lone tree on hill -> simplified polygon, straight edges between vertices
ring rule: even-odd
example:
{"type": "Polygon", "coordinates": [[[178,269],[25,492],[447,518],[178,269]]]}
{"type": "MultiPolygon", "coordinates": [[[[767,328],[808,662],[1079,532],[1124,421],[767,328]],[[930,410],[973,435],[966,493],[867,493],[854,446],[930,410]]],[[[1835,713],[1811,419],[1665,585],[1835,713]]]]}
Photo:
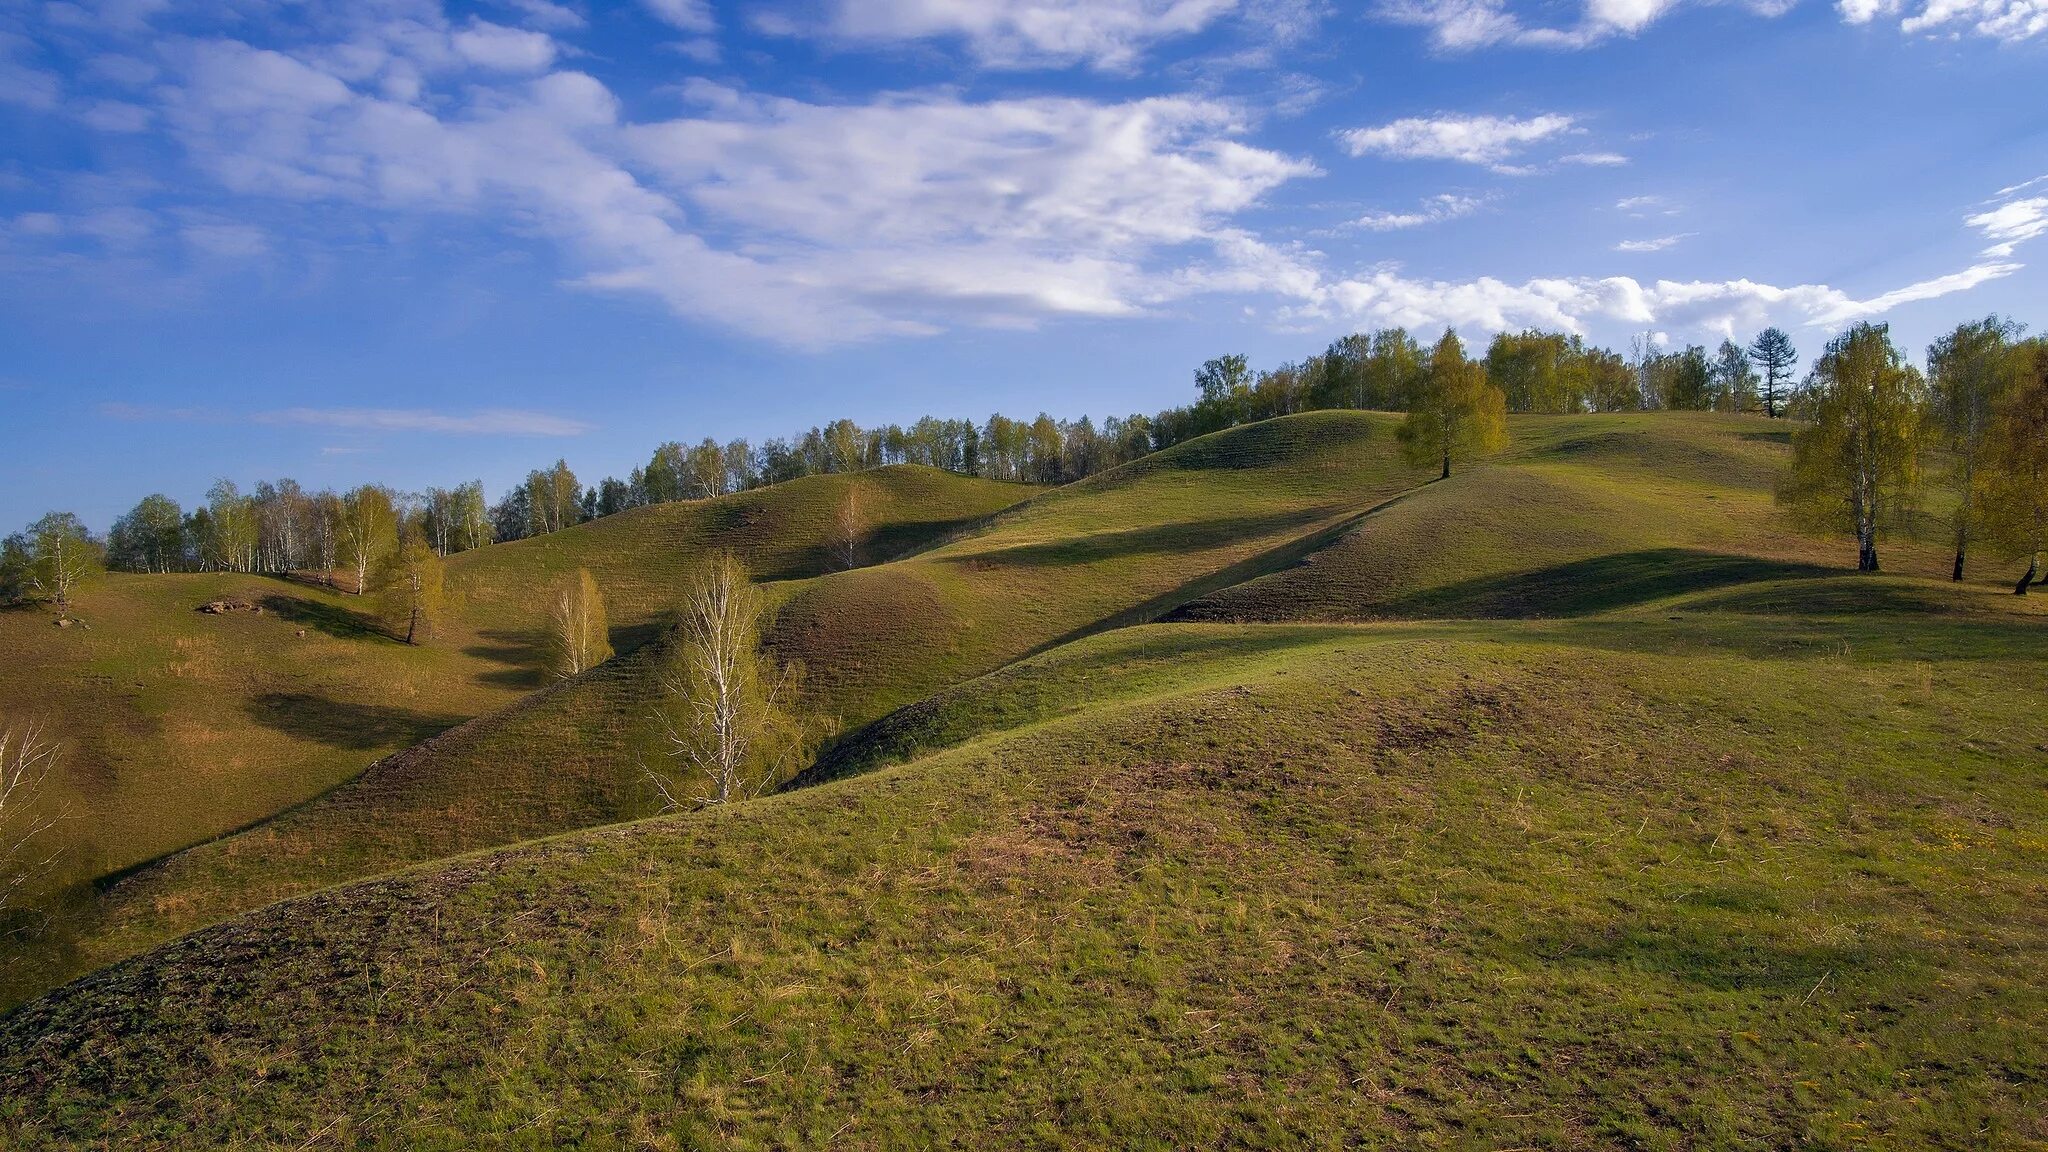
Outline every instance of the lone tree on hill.
{"type": "Polygon", "coordinates": [[[410,645],[419,643],[433,634],[439,624],[445,603],[442,560],[423,537],[410,532],[403,544],[387,556],[380,569],[380,615],[391,633],[410,645]]]}
{"type": "Polygon", "coordinates": [[[588,569],[579,569],[575,575],[557,588],[549,604],[548,667],[556,677],[566,679],[595,667],[614,654],[609,642],[605,608],[598,585],[588,569]]]}
{"type": "Polygon", "coordinates": [[[367,589],[371,572],[395,547],[398,520],[391,491],[381,486],[364,485],[343,495],[336,506],[336,535],[341,560],[355,573],[354,593],[361,596],[367,589]]]}
{"type": "Polygon", "coordinates": [[[1978,530],[1983,512],[1982,489],[1988,477],[1981,465],[1994,417],[2006,394],[2012,389],[2017,363],[2013,345],[2021,330],[2018,324],[1993,316],[1982,321],[1963,324],[1928,347],[1929,390],[1933,417],[1949,446],[1951,464],[1946,477],[1957,497],[1951,520],[1954,544],[1953,581],[1964,580],[1967,545],[1978,530]]]}
{"type": "Polygon", "coordinates": [[[72,606],[72,598],[81,585],[104,570],[104,551],[75,514],[52,512],[39,519],[24,532],[8,538],[0,550],[0,568],[6,569],[4,582],[15,587],[20,595],[48,598],[61,615],[72,606]]]}
{"type": "Polygon", "coordinates": [[[762,650],[762,635],[768,619],[765,596],[754,586],[744,565],[731,552],[719,551],[690,586],[681,609],[677,633],[658,670],[659,699],[654,716],[656,762],[642,766],[668,810],[718,804],[757,796],[787,777],[815,748],[824,726],[798,713],[801,668],[780,664],[762,650]]]}
{"type": "Polygon", "coordinates": [[[2048,551],[2048,343],[2036,340],[2021,348],[2016,356],[2019,363],[2018,381],[1999,410],[1985,448],[1990,482],[1986,485],[1985,520],[1989,536],[2003,551],[2029,559],[2029,566],[2013,591],[2022,596],[2042,577],[2043,554],[2048,551]]]}
{"type": "Polygon", "coordinates": [[[1830,342],[1814,367],[1805,394],[1812,422],[1794,435],[1792,465],[1779,490],[1779,499],[1817,529],[1853,531],[1858,543],[1858,571],[1878,572],[1877,536],[1881,528],[1904,516],[1918,483],[1923,435],[1922,379],[1891,342],[1886,324],[1859,323],[1830,342]]]}
{"type": "Polygon", "coordinates": [[[0,912],[6,909],[24,886],[54,864],[55,853],[43,855],[36,843],[62,816],[51,809],[48,793],[58,761],[59,747],[48,739],[42,725],[32,721],[22,728],[0,727],[0,912]]]}
{"type": "Polygon", "coordinates": [[[830,548],[833,560],[843,569],[850,570],[859,566],[861,546],[868,532],[868,525],[859,481],[850,481],[836,510],[830,533],[830,548]]]}
{"type": "Polygon", "coordinates": [[[1760,398],[1763,402],[1767,416],[1776,417],[1789,386],[1793,369],[1797,361],[1797,352],[1788,335],[1776,326],[1763,330],[1748,347],[1746,355],[1762,369],[1760,398]]]}
{"type": "Polygon", "coordinates": [[[1411,462],[1420,465],[1441,462],[1441,478],[1449,479],[1454,459],[1461,463],[1501,450],[1507,444],[1505,395],[1487,381],[1484,365],[1468,359],[1454,331],[1446,330],[1431,352],[1398,435],[1411,462]]]}

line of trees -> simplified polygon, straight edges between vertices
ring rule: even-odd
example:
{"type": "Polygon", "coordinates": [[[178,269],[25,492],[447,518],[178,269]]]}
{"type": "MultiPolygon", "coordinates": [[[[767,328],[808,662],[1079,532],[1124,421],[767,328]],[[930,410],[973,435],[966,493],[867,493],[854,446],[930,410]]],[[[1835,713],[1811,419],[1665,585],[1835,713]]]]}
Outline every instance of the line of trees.
{"type": "Polygon", "coordinates": [[[1961,325],[1929,346],[1924,374],[1892,341],[1886,324],[1860,323],[1829,342],[1795,400],[1807,422],[1793,437],[1793,462],[1780,488],[1779,497],[1813,528],[1851,533],[1857,541],[1859,571],[1878,571],[1880,536],[1911,517],[1929,483],[1946,489],[1951,498],[1948,528],[1953,544],[1952,579],[1962,580],[1971,547],[1981,541],[1999,555],[2029,563],[2014,591],[2024,596],[2042,577],[2043,554],[2048,551],[2048,340],[2020,340],[2021,326],[1994,316],[1961,325]]]}
{"type": "MultiPolygon", "coordinates": [[[[491,543],[541,535],[633,507],[721,495],[817,474],[850,473],[906,462],[999,480],[1054,484],[1076,481],[1209,432],[1300,411],[1341,407],[1411,412],[1411,452],[1434,451],[1441,465],[1491,449],[1498,412],[1570,413],[1678,409],[1820,417],[1835,401],[1836,346],[1795,386],[1798,351],[1784,331],[1768,327],[1749,342],[1664,349],[1645,336],[1624,355],[1569,334],[1531,330],[1495,334],[1482,357],[1469,357],[1453,335],[1426,348],[1402,328],[1344,336],[1303,360],[1256,372],[1242,355],[1217,356],[1195,370],[1196,399],[1188,405],[1103,420],[1014,419],[996,413],[983,422],[925,417],[911,424],[864,427],[846,418],[755,446],[744,440],[663,443],[627,476],[585,485],[563,459],[536,470],[491,505],[480,481],[410,494],[371,484],[344,492],[308,492],[291,479],[259,483],[248,492],[223,479],[189,512],[163,494],[147,496],[99,541],[72,517],[56,513],[0,545],[0,598],[38,597],[62,603],[96,563],[136,572],[206,571],[317,572],[358,593],[368,590],[379,563],[416,537],[438,558],[491,543]],[[1445,405],[1454,391],[1471,419],[1452,420],[1445,405]],[[1456,371],[1436,363],[1454,346],[1456,371]],[[1412,414],[1433,407],[1435,428],[1412,414]]],[[[1932,347],[1911,405],[1926,427],[1939,427],[1960,465],[1955,531],[1959,572],[1969,540],[1994,531],[1984,504],[1996,479],[1988,465],[1997,443],[1992,433],[2003,356],[2020,344],[2017,326],[1995,319],[1962,326],[1932,347]]],[[[1900,502],[1880,491],[1865,502],[1880,509],[1900,502]]]]}

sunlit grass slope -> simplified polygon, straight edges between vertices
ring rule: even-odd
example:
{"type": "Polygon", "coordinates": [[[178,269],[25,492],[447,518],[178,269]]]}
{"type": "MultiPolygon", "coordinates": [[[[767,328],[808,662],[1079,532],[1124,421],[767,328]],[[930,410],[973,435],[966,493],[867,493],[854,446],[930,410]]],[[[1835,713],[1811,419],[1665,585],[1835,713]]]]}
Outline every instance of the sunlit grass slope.
{"type": "Polygon", "coordinates": [[[1377,413],[1318,412],[1263,422],[1203,437],[1018,506],[975,533],[896,564],[831,575],[785,586],[773,644],[779,653],[807,664],[819,705],[853,728],[939,688],[1090,631],[1151,619],[1194,597],[1286,564],[1339,525],[1421,481],[1427,473],[1404,464],[1394,434],[1399,418],[1377,413]]]}
{"type": "MultiPolygon", "coordinates": [[[[861,560],[881,559],[943,538],[1034,492],[1032,488],[897,466],[853,477],[815,477],[731,497],[636,510],[542,538],[459,555],[449,560],[450,618],[433,643],[413,649],[379,633],[369,600],[293,580],[241,575],[109,575],[79,598],[80,627],[58,628],[43,609],[0,610],[0,719],[41,719],[64,748],[58,800],[72,815],[46,844],[60,853],[44,892],[98,878],[256,821],[325,793],[375,761],[480,715],[506,708],[545,685],[538,654],[546,587],[580,565],[593,569],[610,600],[615,642],[625,649],[649,637],[687,569],[709,547],[733,547],[765,573],[788,577],[814,574],[833,566],[825,545],[848,487],[857,485],[867,529],[861,560]],[[201,614],[202,603],[232,597],[263,607],[263,613],[201,614]]],[[[0,1004],[45,962],[75,972],[60,948],[7,939],[0,1004]]],[[[530,806],[549,813],[585,812],[574,788],[534,799],[530,806]]],[[[491,844],[573,825],[528,821],[480,841],[491,844]]],[[[528,728],[521,747],[537,752],[563,746],[562,734],[528,728]]],[[[453,809],[402,831],[416,836],[453,817],[453,809]]],[[[421,801],[454,806],[460,782],[421,801]]],[[[495,771],[503,804],[516,788],[495,771]]],[[[351,863],[322,875],[360,876],[351,863]]]]}
{"type": "MultiPolygon", "coordinates": [[[[1332,412],[1233,430],[1031,501],[961,539],[897,562],[775,586],[790,601],[775,639],[783,654],[805,660],[823,709],[853,725],[914,697],[1071,635],[1163,611],[1183,598],[1286,561],[1328,529],[1414,482],[1418,475],[1400,462],[1390,417],[1332,412]]],[[[266,823],[145,868],[68,912],[68,925],[19,958],[0,987],[0,1003],[8,1003],[180,933],[276,899],[448,855],[651,813],[653,801],[637,763],[650,690],[649,652],[458,729],[266,823]]],[[[608,589],[633,587],[627,573],[635,564],[681,568],[685,546],[655,549],[644,512],[478,554],[462,577],[518,603],[531,573],[591,565],[608,589]],[[606,531],[627,534],[632,546],[593,547],[606,531]],[[609,555],[617,572],[596,566],[609,555]]],[[[773,553],[759,537],[754,562],[764,576],[803,570],[810,544],[773,553]]],[[[835,489],[805,481],[818,495],[809,506],[820,536],[838,507],[835,489]]],[[[930,470],[890,469],[870,477],[931,481],[930,470]]],[[[906,499],[896,517],[909,522],[931,501],[906,499]]],[[[636,601],[623,591],[613,595],[615,626],[636,601]]],[[[728,512],[721,523],[759,523],[728,512]]],[[[1017,486],[996,485],[991,494],[1018,494],[1017,486]]],[[[928,531],[957,527],[934,519],[928,531]]]]}
{"type": "Polygon", "coordinates": [[[123,964],[0,1019],[0,1142],[18,1146],[700,1147],[707,1146],[2027,1148],[2048,1140],[2048,751],[2048,621],[2014,598],[1893,577],[1777,581],[1600,617],[1349,625],[1153,625],[1086,638],[947,695],[921,760],[718,812],[587,832],[276,905],[123,964]],[[1893,600],[1891,611],[1845,613],[1817,589],[1839,581],[1893,600]]]}
{"type": "MultiPolygon", "coordinates": [[[[1511,451],[1391,503],[1300,564],[1204,597],[1180,610],[1175,619],[1229,621],[1339,620],[1475,616],[1559,616],[1601,611],[1671,594],[1675,590],[1828,573],[1854,564],[1853,548],[1795,533],[1774,503],[1773,489],[1788,457],[1789,431],[1784,421],[1707,414],[1657,413],[1587,417],[1515,417],[1511,451]]],[[[1944,570],[1938,548],[1898,539],[1882,550],[1893,567],[1932,575],[1944,570]]]]}

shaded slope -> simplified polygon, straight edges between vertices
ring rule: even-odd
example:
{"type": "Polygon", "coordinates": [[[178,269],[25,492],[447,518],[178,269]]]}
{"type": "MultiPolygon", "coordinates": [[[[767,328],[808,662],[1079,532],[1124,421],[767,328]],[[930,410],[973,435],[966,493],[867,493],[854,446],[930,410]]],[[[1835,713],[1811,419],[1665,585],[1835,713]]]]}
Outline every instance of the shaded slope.
{"type": "Polygon", "coordinates": [[[714,813],[587,833],[271,908],[117,967],[0,1020],[0,1131],[21,1148],[316,1143],[422,1148],[735,1144],[897,1146],[1744,1146],[2024,1147],[2043,1138],[2048,970],[2048,801],[2039,788],[2048,669],[2041,621],[1714,618],[1623,629],[1608,621],[1419,625],[1390,643],[1383,628],[1162,626],[1106,636],[1041,662],[1042,698],[1090,699],[1094,683],[1152,679],[1145,690],[900,768],[714,813]]]}
{"type": "MultiPolygon", "coordinates": [[[[1772,492],[1787,453],[1784,423],[1756,417],[1655,413],[1582,417],[1517,417],[1510,423],[1515,445],[1509,454],[1395,501],[1301,564],[1193,601],[1175,613],[1173,619],[1225,621],[1344,620],[1472,616],[1507,617],[1579,615],[1641,603],[1703,588],[1840,571],[1845,549],[1795,532],[1776,509],[1772,492]]],[[[1926,566],[1932,551],[1900,541],[1889,548],[1893,560],[1926,566]]]]}

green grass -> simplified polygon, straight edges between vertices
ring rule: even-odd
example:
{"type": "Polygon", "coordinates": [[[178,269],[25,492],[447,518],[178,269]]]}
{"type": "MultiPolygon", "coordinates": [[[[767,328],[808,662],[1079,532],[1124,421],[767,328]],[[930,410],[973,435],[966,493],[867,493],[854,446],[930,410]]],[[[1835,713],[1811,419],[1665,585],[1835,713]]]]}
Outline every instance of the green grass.
{"type": "MultiPolygon", "coordinates": [[[[1027,502],[972,531],[949,522],[925,523],[924,535],[956,531],[961,537],[897,562],[770,586],[786,603],[775,639],[784,656],[804,661],[818,687],[819,707],[855,726],[916,695],[1074,635],[1159,613],[1188,596],[1259,571],[1417,478],[1399,459],[1386,416],[1333,413],[1234,430],[1027,502]]],[[[462,852],[649,814],[658,807],[637,765],[638,741],[651,694],[649,660],[643,656],[493,713],[243,832],[200,845],[66,904],[54,928],[11,952],[0,1003],[10,1003],[186,931],[277,899],[462,852]]],[[[525,653],[531,644],[503,624],[502,605],[531,604],[549,577],[588,563],[607,585],[615,629],[633,633],[660,598],[631,591],[636,565],[667,573],[647,587],[671,587],[696,548],[677,542],[673,505],[626,514],[554,536],[484,550],[450,577],[495,593],[462,597],[472,617],[498,611],[495,634],[525,653]]],[[[822,538],[848,477],[823,477],[782,488],[785,511],[774,525],[750,510],[778,488],[714,503],[688,523],[729,533],[750,524],[754,565],[767,577],[825,560],[813,544],[777,547],[778,532],[800,541],[822,538]]],[[[948,485],[957,479],[925,469],[888,469],[857,481],[948,485]]],[[[933,497],[911,492],[883,512],[910,525],[933,497]]],[[[1018,495],[1017,486],[963,481],[991,499],[1018,495]]]]}
{"type": "Polygon", "coordinates": [[[18,991],[132,956],[0,1018],[0,1147],[857,1147],[2048,1148],[2048,713],[2048,601],[1943,581],[1941,549],[1909,540],[1886,547],[1886,576],[1844,574],[1845,545],[1792,533],[1769,500],[1784,426],[1728,417],[1517,418],[1512,453],[1438,485],[1399,464],[1387,416],[1327,412],[1234,430],[1026,503],[891,565],[777,583],[779,651],[807,661],[821,701],[850,720],[848,736],[790,792],[724,810],[566,831],[649,812],[630,760],[649,650],[447,733],[276,819],[130,875],[15,967],[18,991]]]}
{"type": "MultiPolygon", "coordinates": [[[[1581,615],[1660,598],[1675,591],[1837,571],[1854,566],[1853,548],[1796,533],[1776,506],[1772,492],[1788,451],[1784,424],[1755,417],[1661,413],[1657,414],[1514,418],[1512,451],[1396,500],[1299,565],[1218,592],[1179,609],[1174,619],[1240,622],[1581,615]]],[[[1926,575],[1946,573],[1946,558],[1938,547],[1908,538],[1885,542],[1887,566],[1926,575]]],[[[1995,584],[2005,570],[1979,559],[1976,573],[1995,584]]]]}
{"type": "MultiPolygon", "coordinates": [[[[368,788],[331,793],[366,767],[473,718],[531,716],[535,704],[521,702],[546,683],[539,663],[544,589],[580,565],[592,568],[606,593],[616,645],[630,649],[652,635],[690,565],[710,547],[734,547],[765,575],[811,575],[833,565],[824,544],[847,487],[857,485],[872,530],[863,544],[864,562],[936,542],[1031,494],[1033,488],[899,466],[854,477],[823,476],[706,502],[676,503],[633,511],[538,539],[490,547],[449,560],[452,612],[440,637],[409,648],[377,632],[367,601],[306,582],[242,575],[110,575],[81,596],[78,613],[90,627],[56,628],[45,610],[0,610],[0,722],[36,717],[65,745],[54,802],[72,815],[43,843],[59,852],[57,867],[33,896],[62,920],[52,932],[28,941],[0,932],[0,1005],[125,953],[90,949],[75,937],[112,930],[103,902],[81,886],[298,807],[294,820],[339,807],[351,822],[366,795],[387,796],[402,772],[386,771],[368,788]],[[204,614],[199,605],[230,596],[263,606],[263,613],[204,614]]],[[[320,878],[289,886],[285,867],[248,881],[249,894],[211,903],[208,893],[174,893],[144,919],[173,934],[284,892],[432,858],[449,842],[476,847],[618,817],[619,809],[569,793],[536,799],[547,820],[516,813],[472,844],[447,824],[464,784],[436,785],[420,801],[449,808],[417,817],[404,832],[427,838],[379,857],[370,849],[311,869],[320,878]]],[[[552,728],[507,728],[536,754],[562,743],[552,728]]]]}
{"type": "Polygon", "coordinates": [[[18,1146],[337,1143],[360,1147],[1038,1146],[1725,1147],[2037,1147],[2047,1138],[2048,796],[2040,789],[2048,672],[2043,621],[1974,592],[1928,586],[1927,595],[1980,598],[1961,612],[1915,618],[1692,612],[1561,621],[1131,628],[1048,653],[1028,666],[1038,704],[1017,713],[994,678],[948,707],[954,747],[909,764],[731,809],[583,833],[281,905],[194,936],[60,992],[0,1022],[0,1124],[18,1146]]]}

